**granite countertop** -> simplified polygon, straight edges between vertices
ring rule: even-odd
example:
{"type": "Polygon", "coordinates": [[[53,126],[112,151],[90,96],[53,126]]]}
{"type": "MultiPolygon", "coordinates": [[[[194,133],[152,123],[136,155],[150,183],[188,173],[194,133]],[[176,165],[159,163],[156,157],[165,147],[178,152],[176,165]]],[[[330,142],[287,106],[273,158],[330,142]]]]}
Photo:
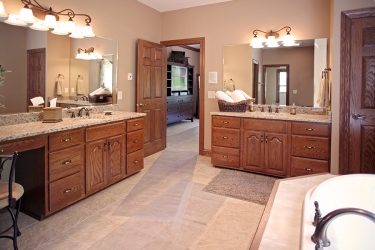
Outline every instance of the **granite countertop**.
{"type": "Polygon", "coordinates": [[[84,127],[112,122],[117,121],[127,120],[128,119],[146,116],[146,113],[141,113],[122,111],[113,111],[112,115],[97,114],[93,114],[88,117],[67,118],[63,118],[63,122],[51,123],[44,123],[41,121],[25,123],[3,126],[0,127],[0,142],[16,139],[45,134],[67,130],[84,127]]]}
{"type": "Polygon", "coordinates": [[[67,99],[69,100],[57,100],[57,103],[60,104],[65,104],[81,106],[93,106],[102,105],[106,105],[110,104],[108,102],[100,103],[94,103],[87,101],[80,100],[74,101],[76,100],[71,100],[67,99]]]}
{"type": "Polygon", "coordinates": [[[329,115],[303,114],[292,115],[288,113],[274,113],[262,112],[258,111],[252,112],[247,111],[245,112],[210,112],[211,115],[228,116],[246,118],[258,118],[265,119],[280,120],[301,121],[315,122],[324,123],[331,123],[331,119],[330,119],[329,115]]]}

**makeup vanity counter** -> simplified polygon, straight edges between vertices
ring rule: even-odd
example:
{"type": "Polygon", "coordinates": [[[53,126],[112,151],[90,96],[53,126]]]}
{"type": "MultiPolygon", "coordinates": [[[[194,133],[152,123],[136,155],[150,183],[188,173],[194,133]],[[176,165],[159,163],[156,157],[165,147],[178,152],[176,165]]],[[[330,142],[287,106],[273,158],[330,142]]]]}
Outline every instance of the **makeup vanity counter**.
{"type": "Polygon", "coordinates": [[[147,114],[121,111],[113,111],[113,115],[95,114],[88,116],[73,118],[63,118],[63,122],[51,123],[45,123],[38,121],[2,126],[0,126],[0,154],[12,154],[15,150],[19,152],[16,167],[16,181],[24,187],[25,192],[22,198],[22,211],[36,218],[41,219],[102,189],[143,169],[144,118],[147,114]]]}
{"type": "Polygon", "coordinates": [[[292,115],[288,113],[270,113],[255,111],[257,112],[211,112],[212,118],[212,131],[211,146],[212,152],[211,161],[212,165],[281,177],[289,177],[328,172],[330,171],[330,151],[331,121],[329,115],[309,114],[302,114],[292,115]]]}

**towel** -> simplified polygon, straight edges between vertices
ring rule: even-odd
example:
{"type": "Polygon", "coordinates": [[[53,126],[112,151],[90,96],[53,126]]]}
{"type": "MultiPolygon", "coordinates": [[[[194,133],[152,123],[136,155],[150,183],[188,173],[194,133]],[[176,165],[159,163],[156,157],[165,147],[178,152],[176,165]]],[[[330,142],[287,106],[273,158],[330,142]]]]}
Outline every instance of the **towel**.
{"type": "Polygon", "coordinates": [[[100,86],[108,88],[111,93],[112,90],[112,82],[113,66],[111,62],[107,59],[105,58],[101,61],[100,72],[100,86]]]}
{"type": "Polygon", "coordinates": [[[63,75],[59,75],[56,79],[56,95],[62,95],[63,93],[64,77],[63,75]]]}
{"type": "Polygon", "coordinates": [[[79,75],[77,78],[77,85],[76,90],[77,88],[77,94],[83,94],[83,95],[85,94],[84,85],[83,77],[79,75]]]}
{"type": "Polygon", "coordinates": [[[250,96],[245,92],[241,90],[240,90],[243,95],[246,99],[252,99],[252,97],[250,96]]]}
{"type": "Polygon", "coordinates": [[[224,101],[233,103],[234,101],[229,95],[222,91],[218,91],[215,93],[215,97],[220,100],[224,100],[224,101]]]}
{"type": "Polygon", "coordinates": [[[91,95],[89,96],[102,95],[104,94],[111,95],[111,93],[110,89],[106,87],[104,88],[101,87],[99,88],[89,94],[91,95]]]}
{"type": "Polygon", "coordinates": [[[246,99],[240,90],[237,90],[233,91],[231,95],[232,99],[236,102],[240,102],[241,101],[246,100],[246,99]]]}
{"type": "Polygon", "coordinates": [[[317,101],[319,107],[329,107],[330,105],[330,96],[329,98],[330,93],[329,82],[327,78],[322,78],[320,82],[320,86],[317,101]]]}

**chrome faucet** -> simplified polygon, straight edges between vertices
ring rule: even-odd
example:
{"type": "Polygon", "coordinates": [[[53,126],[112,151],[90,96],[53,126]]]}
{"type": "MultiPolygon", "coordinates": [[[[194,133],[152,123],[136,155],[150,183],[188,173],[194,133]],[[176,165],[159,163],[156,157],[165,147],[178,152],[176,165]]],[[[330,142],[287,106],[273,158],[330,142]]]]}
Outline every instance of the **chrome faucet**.
{"type": "Polygon", "coordinates": [[[85,109],[83,106],[79,111],[78,113],[78,117],[82,117],[84,115],[82,114],[85,109]]]}
{"type": "Polygon", "coordinates": [[[358,208],[343,208],[332,211],[322,218],[320,218],[320,213],[319,206],[318,202],[315,201],[316,215],[314,219],[314,223],[316,227],[314,234],[311,236],[311,240],[315,243],[315,250],[323,250],[324,247],[329,247],[331,244],[327,236],[327,231],[328,227],[333,220],[343,215],[350,214],[355,214],[360,215],[369,219],[375,223],[375,214],[366,210],[358,208]]]}
{"type": "Polygon", "coordinates": [[[82,100],[85,101],[89,101],[88,96],[82,96],[82,100]]]}

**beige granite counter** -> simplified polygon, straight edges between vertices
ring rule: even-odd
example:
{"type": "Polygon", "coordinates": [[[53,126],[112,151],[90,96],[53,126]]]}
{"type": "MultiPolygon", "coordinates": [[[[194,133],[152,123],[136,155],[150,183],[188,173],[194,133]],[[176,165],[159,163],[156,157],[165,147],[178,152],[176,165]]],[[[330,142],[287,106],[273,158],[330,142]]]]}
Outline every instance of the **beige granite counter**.
{"type": "Polygon", "coordinates": [[[108,102],[100,103],[93,103],[88,101],[78,100],[77,101],[68,99],[66,100],[57,100],[57,104],[65,104],[69,105],[86,106],[95,106],[106,105],[110,104],[108,102]]]}
{"type": "Polygon", "coordinates": [[[45,134],[67,130],[95,125],[100,124],[104,124],[109,122],[120,121],[140,117],[147,116],[143,113],[130,112],[124,111],[113,111],[113,115],[95,114],[87,117],[67,118],[63,118],[63,122],[51,123],[44,123],[41,121],[30,122],[4,126],[0,126],[0,142],[17,139],[33,136],[45,134]]]}
{"type": "Polygon", "coordinates": [[[288,113],[274,113],[262,112],[258,111],[252,112],[247,111],[245,112],[210,112],[211,115],[228,116],[244,118],[255,118],[266,119],[279,120],[300,121],[316,122],[323,123],[331,123],[331,120],[329,115],[307,114],[302,114],[292,115],[288,113]]]}

